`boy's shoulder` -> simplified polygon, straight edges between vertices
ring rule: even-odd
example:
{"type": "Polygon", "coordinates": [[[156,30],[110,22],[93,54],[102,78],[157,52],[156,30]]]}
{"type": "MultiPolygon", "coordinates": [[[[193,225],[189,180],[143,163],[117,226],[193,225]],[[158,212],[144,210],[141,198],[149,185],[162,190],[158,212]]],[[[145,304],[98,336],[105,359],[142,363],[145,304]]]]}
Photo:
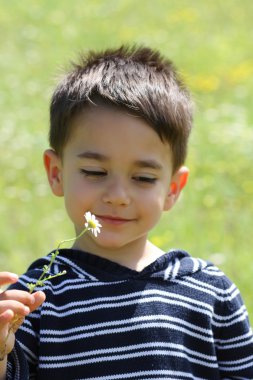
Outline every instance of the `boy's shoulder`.
{"type": "Polygon", "coordinates": [[[49,267],[46,277],[50,275],[51,276],[56,276],[60,272],[67,272],[63,276],[55,277],[51,280],[46,280],[42,287],[35,290],[42,290],[44,291],[52,287],[58,287],[61,283],[62,287],[66,283],[77,280],[88,280],[95,281],[97,280],[93,275],[88,273],[76,259],[74,253],[72,258],[70,254],[71,250],[67,249],[61,249],[58,256],[57,256],[52,265],[49,266],[51,258],[53,251],[46,255],[37,259],[29,265],[27,269],[19,278],[18,282],[14,284],[9,287],[11,289],[28,290],[28,284],[35,284],[40,278],[43,272],[44,267],[47,266],[49,267]]]}
{"type": "Polygon", "coordinates": [[[234,289],[236,287],[233,283],[224,273],[224,272],[210,261],[192,256],[187,252],[183,250],[170,250],[165,256],[169,257],[168,258],[168,264],[164,271],[164,279],[169,281],[176,282],[188,283],[194,285],[195,283],[195,287],[205,288],[216,293],[220,292],[223,294],[225,289],[230,290],[234,289]]]}
{"type": "Polygon", "coordinates": [[[190,256],[187,252],[179,250],[180,251],[173,251],[168,253],[171,257],[164,271],[164,277],[167,283],[163,283],[163,289],[167,291],[168,293],[177,295],[182,301],[212,310],[214,310],[222,315],[225,313],[227,315],[243,307],[243,301],[239,290],[235,284],[216,266],[212,262],[190,256]]]}
{"type": "MultiPolygon", "coordinates": [[[[50,274],[54,275],[66,269],[66,275],[54,278],[52,283],[46,282],[49,287],[54,286],[54,287],[69,281],[107,282],[122,281],[127,280],[132,282],[141,280],[150,281],[158,280],[161,286],[167,289],[169,284],[176,284],[197,291],[212,293],[222,296],[229,294],[237,288],[233,283],[219,268],[209,261],[199,258],[194,257],[184,250],[174,249],[166,253],[139,273],[123,267],[107,260],[84,252],[77,251],[70,249],[62,249],[56,259],[50,270],[50,274]]],[[[34,261],[20,278],[20,286],[25,287],[27,283],[34,283],[40,277],[44,266],[49,264],[51,255],[50,254],[34,261]]]]}

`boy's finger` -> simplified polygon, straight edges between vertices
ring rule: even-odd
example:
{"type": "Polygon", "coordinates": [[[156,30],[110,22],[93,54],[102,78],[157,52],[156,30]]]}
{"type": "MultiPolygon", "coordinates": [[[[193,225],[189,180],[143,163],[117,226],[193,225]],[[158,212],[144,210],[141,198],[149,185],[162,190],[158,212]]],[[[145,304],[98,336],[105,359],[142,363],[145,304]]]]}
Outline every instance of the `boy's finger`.
{"type": "Polygon", "coordinates": [[[11,321],[14,316],[14,312],[12,310],[8,309],[9,310],[6,310],[2,313],[0,315],[0,330],[2,331],[3,326],[4,326],[10,322],[11,322],[11,321]]]}
{"type": "Polygon", "coordinates": [[[2,358],[10,352],[14,346],[15,338],[13,333],[9,334],[9,327],[11,322],[15,315],[14,314],[12,310],[6,310],[5,312],[0,314],[0,352],[1,358],[2,358]]]}
{"type": "Polygon", "coordinates": [[[12,283],[15,283],[18,279],[18,275],[15,274],[10,272],[0,272],[0,286],[12,283]]]}
{"type": "Polygon", "coordinates": [[[25,291],[17,290],[7,290],[7,291],[0,293],[0,313],[1,313],[8,309],[12,310],[16,313],[25,316],[31,312],[37,309],[45,300],[45,294],[41,291],[36,292],[32,294],[25,291]]]}
{"type": "Polygon", "coordinates": [[[32,295],[34,298],[34,303],[30,306],[30,310],[33,311],[37,309],[45,300],[46,298],[45,293],[41,291],[38,291],[32,294],[32,295]]]}
{"type": "Polygon", "coordinates": [[[10,300],[14,300],[22,303],[28,306],[32,305],[35,301],[34,297],[29,292],[21,290],[11,289],[12,290],[7,290],[1,293],[0,294],[0,300],[3,301],[10,300]]]}
{"type": "Polygon", "coordinates": [[[8,310],[11,310],[13,313],[18,314],[24,316],[28,315],[30,312],[30,308],[22,303],[15,300],[7,300],[5,301],[1,301],[0,304],[0,314],[4,313],[8,310]]]}
{"type": "Polygon", "coordinates": [[[12,310],[7,310],[0,314],[0,346],[1,348],[2,344],[6,339],[8,332],[8,330],[9,324],[14,316],[14,314],[12,310]]]}
{"type": "Polygon", "coordinates": [[[6,310],[5,312],[0,314],[0,351],[2,351],[3,347],[3,342],[4,344],[8,333],[8,324],[10,321],[12,316],[14,315],[11,310],[6,310]]]}

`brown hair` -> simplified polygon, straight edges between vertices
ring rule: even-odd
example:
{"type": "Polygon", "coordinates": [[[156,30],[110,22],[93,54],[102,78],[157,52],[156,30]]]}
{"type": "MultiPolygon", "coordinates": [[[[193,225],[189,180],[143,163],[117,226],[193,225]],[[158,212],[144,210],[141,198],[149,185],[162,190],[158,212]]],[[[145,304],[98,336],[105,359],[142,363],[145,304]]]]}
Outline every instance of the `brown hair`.
{"type": "Polygon", "coordinates": [[[174,171],[184,163],[187,151],[187,142],[192,126],[192,102],[188,91],[179,77],[171,61],[165,58],[158,52],[146,47],[133,47],[123,46],[117,49],[100,52],[89,51],[86,55],[82,55],[79,63],[72,65],[72,69],[60,82],[53,93],[50,110],[50,127],[49,138],[51,146],[60,156],[71,132],[71,120],[88,105],[95,104],[127,109],[131,114],[138,115],[148,122],[162,140],[169,143],[172,150],[174,171]]]}

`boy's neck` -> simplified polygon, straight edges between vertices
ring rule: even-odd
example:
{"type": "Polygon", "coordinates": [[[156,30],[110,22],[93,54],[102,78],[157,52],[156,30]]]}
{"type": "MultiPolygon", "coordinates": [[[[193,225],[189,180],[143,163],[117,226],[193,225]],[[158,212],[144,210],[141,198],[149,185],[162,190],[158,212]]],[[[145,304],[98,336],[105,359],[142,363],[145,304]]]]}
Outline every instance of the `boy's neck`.
{"type": "Polygon", "coordinates": [[[165,252],[153,244],[149,241],[146,242],[145,252],[142,257],[139,257],[138,260],[132,262],[133,266],[133,267],[129,269],[133,269],[139,272],[140,272],[146,267],[150,264],[155,261],[161,256],[165,254],[165,252]]]}
{"type": "Polygon", "coordinates": [[[72,248],[82,250],[95,255],[109,260],[123,266],[136,271],[141,272],[143,269],[156,260],[165,253],[165,252],[150,242],[151,241],[146,240],[144,244],[142,244],[138,247],[131,247],[131,243],[128,247],[123,247],[120,249],[115,250],[111,249],[109,250],[101,249],[97,252],[88,245],[90,244],[80,245],[77,241],[72,248]]]}

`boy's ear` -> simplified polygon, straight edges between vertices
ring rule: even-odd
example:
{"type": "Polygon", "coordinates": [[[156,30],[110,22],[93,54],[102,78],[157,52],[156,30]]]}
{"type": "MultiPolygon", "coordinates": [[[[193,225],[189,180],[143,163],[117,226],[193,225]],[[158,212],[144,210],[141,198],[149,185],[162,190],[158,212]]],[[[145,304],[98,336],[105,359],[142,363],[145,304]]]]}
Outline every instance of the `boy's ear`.
{"type": "Polygon", "coordinates": [[[60,197],[64,195],[63,189],[62,174],[62,162],[61,158],[57,155],[55,151],[51,149],[47,149],[44,153],[43,157],[44,161],[44,164],[46,171],[49,183],[53,194],[60,197]]]}
{"type": "Polygon", "coordinates": [[[183,166],[172,176],[171,180],[170,187],[165,203],[164,207],[164,211],[167,211],[173,207],[173,206],[176,202],[182,190],[186,184],[188,179],[189,174],[189,170],[187,167],[183,166]]]}

